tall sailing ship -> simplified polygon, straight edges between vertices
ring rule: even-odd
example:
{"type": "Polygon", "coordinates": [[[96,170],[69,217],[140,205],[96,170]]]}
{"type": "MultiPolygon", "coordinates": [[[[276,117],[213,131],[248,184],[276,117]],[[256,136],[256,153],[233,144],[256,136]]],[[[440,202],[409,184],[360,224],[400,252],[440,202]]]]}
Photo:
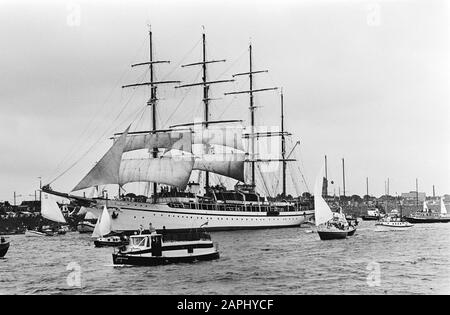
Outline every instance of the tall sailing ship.
{"type": "Polygon", "coordinates": [[[209,80],[207,68],[210,64],[226,60],[207,60],[205,32],[202,36],[202,61],[183,65],[182,67],[202,67],[202,82],[183,84],[179,81],[157,80],[155,74],[155,66],[170,61],[153,59],[152,30],[149,34],[149,61],[131,65],[134,67],[148,67],[150,78],[147,82],[126,85],[122,88],[150,86],[150,97],[147,104],[152,110],[152,130],[130,131],[131,124],[124,132],[114,134],[112,146],[70,193],[57,192],[46,185],[41,189],[48,193],[68,198],[99,216],[106,205],[111,218],[111,230],[119,232],[135,231],[150,224],[158,230],[183,230],[201,227],[211,230],[220,230],[289,227],[298,226],[312,217],[315,212],[294,198],[287,199],[286,188],[286,175],[287,163],[295,161],[286,153],[286,138],[292,135],[284,130],[283,92],[280,93],[281,115],[281,130],[260,132],[255,125],[255,110],[254,97],[256,93],[277,90],[277,87],[254,88],[254,76],[268,70],[254,70],[252,60],[252,44],[249,45],[249,71],[234,74],[232,79],[220,80],[209,80]],[[168,126],[158,129],[157,120],[158,89],[160,85],[172,85],[178,89],[202,86],[203,93],[204,121],[168,126]],[[250,85],[248,90],[225,93],[224,95],[249,94],[250,124],[244,128],[241,120],[210,120],[210,88],[216,84],[231,82],[238,76],[248,76],[250,85]],[[282,191],[277,198],[262,196],[256,189],[256,174],[259,163],[277,163],[282,166],[282,191]],[[256,140],[267,137],[279,137],[281,141],[281,151],[277,158],[262,158],[256,151],[256,140]],[[112,184],[119,186],[117,198],[86,198],[72,193],[95,187],[112,184]],[[152,193],[145,199],[133,198],[123,194],[123,185],[138,182],[152,184],[152,193]],[[235,181],[233,189],[210,184],[210,173],[235,181]],[[128,153],[144,149],[146,156],[129,158],[128,153]],[[197,179],[203,177],[204,189],[201,194],[200,180],[189,180],[197,175],[197,179]]]}

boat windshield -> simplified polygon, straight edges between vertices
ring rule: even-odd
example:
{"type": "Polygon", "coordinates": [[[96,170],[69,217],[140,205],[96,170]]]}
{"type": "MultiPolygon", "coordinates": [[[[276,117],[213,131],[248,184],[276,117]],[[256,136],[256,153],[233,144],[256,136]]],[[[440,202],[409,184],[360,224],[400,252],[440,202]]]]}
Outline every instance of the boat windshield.
{"type": "Polygon", "coordinates": [[[131,245],[136,246],[145,246],[145,242],[146,236],[141,236],[143,237],[132,237],[130,238],[131,244],[131,245]]]}

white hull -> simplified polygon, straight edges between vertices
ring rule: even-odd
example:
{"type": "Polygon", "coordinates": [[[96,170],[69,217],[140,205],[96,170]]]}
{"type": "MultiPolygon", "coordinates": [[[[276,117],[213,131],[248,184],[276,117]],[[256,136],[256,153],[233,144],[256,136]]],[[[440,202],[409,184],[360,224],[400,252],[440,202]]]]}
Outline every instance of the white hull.
{"type": "Polygon", "coordinates": [[[25,232],[25,236],[28,237],[45,237],[50,235],[47,234],[42,232],[31,230],[26,230],[25,232]]]}
{"type": "Polygon", "coordinates": [[[377,225],[375,231],[379,232],[396,231],[405,231],[410,229],[413,225],[409,223],[405,222],[383,222],[377,225]]]}
{"type": "MultiPolygon", "coordinates": [[[[281,212],[275,216],[268,216],[266,212],[236,211],[206,210],[178,208],[172,208],[163,203],[157,204],[132,202],[113,200],[107,200],[107,206],[109,211],[112,216],[112,231],[133,231],[138,230],[142,226],[147,229],[150,222],[155,229],[162,230],[164,226],[166,230],[180,230],[196,228],[202,226],[208,230],[222,230],[245,229],[270,228],[289,227],[299,226],[304,222],[309,220],[314,214],[313,210],[301,211],[289,211],[281,212]]],[[[100,215],[102,207],[106,201],[99,201],[98,208],[92,210],[96,215],[100,215]]]]}

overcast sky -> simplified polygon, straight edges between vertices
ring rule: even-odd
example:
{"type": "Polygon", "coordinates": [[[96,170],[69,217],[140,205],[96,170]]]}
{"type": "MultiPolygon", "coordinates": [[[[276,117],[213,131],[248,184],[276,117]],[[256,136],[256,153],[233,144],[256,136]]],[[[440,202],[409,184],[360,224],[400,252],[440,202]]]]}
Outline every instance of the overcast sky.
{"type": "MultiPolygon", "coordinates": [[[[130,69],[130,64],[148,59],[147,24],[152,24],[156,58],[173,60],[171,64],[158,66],[158,78],[180,80],[187,83],[199,80],[198,69],[181,69],[178,64],[200,61],[201,51],[199,44],[203,24],[207,33],[208,57],[228,61],[210,67],[210,79],[228,79],[232,73],[247,71],[247,47],[250,39],[254,49],[255,68],[271,71],[256,78],[257,87],[278,86],[284,88],[287,127],[301,143],[300,149],[305,175],[311,188],[324,157],[328,156],[329,178],[342,187],[341,158],[345,158],[347,194],[365,194],[365,178],[369,177],[369,191],[375,195],[384,194],[384,182],[389,176],[391,194],[413,190],[418,177],[420,189],[430,195],[434,183],[437,194],[450,193],[449,60],[449,7],[447,1],[270,1],[266,0],[188,1],[161,0],[133,1],[0,1],[0,148],[0,200],[12,200],[14,190],[23,196],[17,200],[32,199],[41,175],[48,182],[78,160],[75,167],[53,183],[53,189],[67,191],[79,181],[110,144],[109,136],[126,128],[146,101],[145,90],[121,90],[120,85],[138,82],[144,74],[143,69],[130,69]],[[94,149],[83,155],[96,142],[94,149]]],[[[167,87],[160,90],[159,126],[190,121],[201,114],[201,90],[193,88],[184,102],[178,105],[185,92],[167,87]]],[[[221,93],[246,87],[246,80],[211,89],[212,94],[223,99],[212,104],[212,118],[248,118],[248,102],[246,97],[224,98],[221,93]]],[[[268,93],[257,97],[258,124],[275,125],[279,120],[278,93],[268,93]]],[[[149,114],[143,113],[142,126],[149,114]]]]}

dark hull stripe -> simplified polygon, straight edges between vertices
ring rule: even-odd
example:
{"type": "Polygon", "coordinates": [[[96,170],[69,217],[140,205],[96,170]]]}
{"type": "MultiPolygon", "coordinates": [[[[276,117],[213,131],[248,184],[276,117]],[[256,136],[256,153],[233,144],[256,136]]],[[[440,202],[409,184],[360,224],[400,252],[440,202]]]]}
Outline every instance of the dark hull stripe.
{"type": "Polygon", "coordinates": [[[164,265],[168,264],[179,263],[191,263],[197,261],[204,261],[217,259],[220,257],[218,252],[214,252],[214,253],[202,255],[193,256],[177,257],[152,257],[130,256],[126,256],[118,254],[113,254],[113,264],[120,265],[124,264],[126,265],[147,266],[164,265]]]}
{"type": "Polygon", "coordinates": [[[378,221],[379,219],[379,217],[370,217],[364,216],[363,215],[362,220],[367,221],[378,221]]]}
{"type": "Polygon", "coordinates": [[[98,241],[94,241],[95,248],[96,247],[119,247],[124,245],[128,245],[128,242],[110,242],[98,241]]]}
{"type": "MultiPolygon", "coordinates": [[[[178,215],[181,214],[195,216],[227,216],[250,217],[256,217],[260,218],[267,217],[274,217],[270,215],[263,216],[265,215],[241,215],[238,213],[242,211],[236,211],[236,214],[220,214],[206,213],[208,211],[218,211],[216,210],[196,210],[199,211],[205,211],[205,213],[201,213],[183,212],[173,211],[171,212],[178,215]]],[[[124,210],[139,211],[150,212],[165,213],[169,213],[169,211],[160,210],[152,209],[140,209],[125,207],[119,207],[119,208],[124,210]]],[[[313,211],[312,210],[308,210],[299,214],[289,215],[281,215],[281,213],[286,213],[284,212],[280,212],[280,215],[276,216],[278,217],[293,217],[308,216],[313,215],[313,211]]],[[[180,208],[170,208],[173,209],[182,209],[180,208]]]]}
{"type": "Polygon", "coordinates": [[[325,240],[340,239],[344,239],[347,237],[348,233],[349,232],[324,232],[318,231],[318,233],[320,237],[321,240],[325,240]]]}
{"type": "Polygon", "coordinates": [[[411,223],[445,223],[450,222],[450,218],[418,218],[406,217],[405,220],[411,223]]]}
{"type": "Polygon", "coordinates": [[[0,244],[0,258],[4,257],[6,254],[9,248],[10,243],[6,243],[4,244],[0,244]]]}

